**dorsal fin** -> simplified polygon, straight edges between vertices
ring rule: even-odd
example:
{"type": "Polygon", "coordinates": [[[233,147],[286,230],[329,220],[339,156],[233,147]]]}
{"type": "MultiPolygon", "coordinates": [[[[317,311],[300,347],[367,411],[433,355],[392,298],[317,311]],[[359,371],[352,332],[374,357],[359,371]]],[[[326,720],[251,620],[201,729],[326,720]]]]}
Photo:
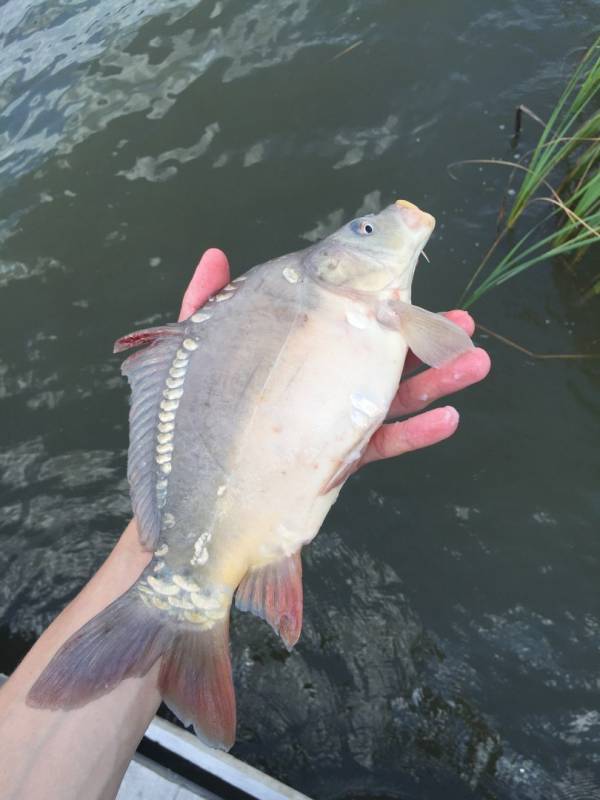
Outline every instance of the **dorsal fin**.
{"type": "Polygon", "coordinates": [[[289,557],[249,570],[237,588],[235,604],[237,608],[243,611],[248,611],[267,621],[280,636],[289,650],[298,642],[302,625],[303,597],[301,554],[298,552],[289,557]]]}
{"type": "Polygon", "coordinates": [[[148,344],[157,340],[170,336],[181,336],[181,326],[176,323],[171,323],[165,325],[136,331],[121,337],[114,342],[113,352],[116,353],[135,347],[148,344]]]}
{"type": "Polygon", "coordinates": [[[129,356],[122,365],[121,371],[128,378],[131,388],[131,402],[129,420],[128,478],[134,515],[137,520],[140,540],[143,546],[153,550],[157,546],[160,533],[160,510],[158,506],[157,483],[161,478],[156,461],[156,453],[160,406],[168,374],[183,336],[182,325],[170,325],[138,332],[119,339],[115,345],[115,350],[120,350],[140,344],[150,342],[149,346],[129,356]]]}

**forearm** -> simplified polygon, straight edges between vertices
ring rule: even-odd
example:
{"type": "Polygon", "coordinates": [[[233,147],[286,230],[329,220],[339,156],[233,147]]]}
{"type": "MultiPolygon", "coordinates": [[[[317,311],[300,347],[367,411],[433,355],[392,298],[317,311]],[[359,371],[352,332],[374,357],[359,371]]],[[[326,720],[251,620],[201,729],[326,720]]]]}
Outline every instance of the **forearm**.
{"type": "MultiPolygon", "coordinates": [[[[131,522],[108,559],[81,592],[48,628],[0,692],[0,800],[86,799],[109,798],[115,795],[122,777],[139,741],[161,701],[157,688],[158,664],[143,678],[125,680],[112,691],[78,709],[67,711],[53,711],[31,708],[25,704],[28,691],[56,651],[74,632],[132,585],[150,559],[150,554],[142,550],[139,544],[136,526],[131,522]]],[[[179,319],[189,317],[213,294],[227,284],[230,275],[227,260],[221,251],[213,249],[205,253],[184,296],[179,319]]]]}
{"type": "Polygon", "coordinates": [[[2,800],[58,798],[62,800],[106,798],[114,797],[123,774],[147,726],[158,708],[160,696],[156,687],[158,664],[144,677],[126,680],[111,692],[77,709],[67,711],[32,708],[25,704],[27,692],[56,651],[74,632],[132,585],[151,556],[139,547],[135,522],[131,522],[107,560],[84,588],[47,629],[0,691],[0,796],[2,800]]]}

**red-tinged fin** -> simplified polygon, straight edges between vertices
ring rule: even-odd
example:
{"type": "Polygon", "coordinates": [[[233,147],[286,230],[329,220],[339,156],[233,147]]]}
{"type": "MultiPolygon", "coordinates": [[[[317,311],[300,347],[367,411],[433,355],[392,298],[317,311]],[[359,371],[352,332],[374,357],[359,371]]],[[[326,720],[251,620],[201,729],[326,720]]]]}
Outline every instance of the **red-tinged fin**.
{"type": "Polygon", "coordinates": [[[113,349],[114,354],[131,348],[149,344],[161,338],[172,336],[180,336],[182,331],[182,326],[176,323],[135,331],[116,340],[113,349]]]}
{"type": "MultiPolygon", "coordinates": [[[[144,584],[146,603],[135,585],[76,632],[58,651],[29,691],[26,702],[33,707],[57,709],[75,708],[111,691],[125,678],[145,675],[162,655],[159,686],[165,701],[185,724],[193,724],[197,734],[212,746],[227,749],[233,744],[235,736],[235,701],[229,652],[228,629],[228,614],[214,622],[206,618],[199,624],[180,619],[177,609],[164,610],[154,606],[153,599],[164,603],[164,597],[148,595],[148,583],[144,584]],[[206,630],[205,626],[212,623],[212,627],[206,630]]],[[[141,582],[149,572],[140,577],[141,582]]]]}
{"type": "Polygon", "coordinates": [[[135,589],[131,589],[93,618],[68,639],[55,655],[30,690],[27,699],[29,705],[45,708],[73,708],[81,706],[113,689],[125,678],[144,675],[168,647],[173,637],[173,630],[168,624],[170,619],[144,605],[135,589]]]}
{"type": "Polygon", "coordinates": [[[299,639],[302,626],[303,603],[302,568],[300,551],[291,556],[249,571],[237,588],[235,606],[242,611],[248,611],[267,621],[282,639],[288,649],[292,648],[299,639]]]}
{"type": "Polygon", "coordinates": [[[228,616],[219,620],[208,630],[196,631],[191,623],[188,630],[181,630],[176,636],[172,646],[163,659],[159,679],[159,687],[165,702],[186,726],[193,725],[196,734],[211,747],[227,750],[235,743],[236,708],[229,649],[228,616]]]}

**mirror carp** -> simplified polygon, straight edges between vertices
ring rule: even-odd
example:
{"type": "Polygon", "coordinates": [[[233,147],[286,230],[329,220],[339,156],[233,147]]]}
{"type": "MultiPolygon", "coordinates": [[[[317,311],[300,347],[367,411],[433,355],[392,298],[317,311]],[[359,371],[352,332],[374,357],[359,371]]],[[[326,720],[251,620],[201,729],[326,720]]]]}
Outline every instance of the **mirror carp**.
{"type": "Polygon", "coordinates": [[[469,336],[445,318],[411,304],[411,286],[416,263],[435,225],[434,217],[402,199],[377,214],[357,218],[316,245],[257,266],[230,283],[187,320],[133,333],[116,341],[115,352],[139,347],[121,366],[132,388],[128,477],[141,543],[153,553],[152,561],[129,590],[81,628],[61,647],[27,695],[29,704],[49,708],[74,708],[114,688],[123,678],[144,675],[160,657],[159,689],[168,706],[208,744],[227,749],[235,740],[235,701],[229,651],[229,620],[231,604],[265,619],[290,649],[300,637],[303,605],[301,551],[315,536],[344,483],[357,466],[370,439],[385,418],[397,388],[409,347],[425,364],[437,367],[473,347],[469,336]]]}

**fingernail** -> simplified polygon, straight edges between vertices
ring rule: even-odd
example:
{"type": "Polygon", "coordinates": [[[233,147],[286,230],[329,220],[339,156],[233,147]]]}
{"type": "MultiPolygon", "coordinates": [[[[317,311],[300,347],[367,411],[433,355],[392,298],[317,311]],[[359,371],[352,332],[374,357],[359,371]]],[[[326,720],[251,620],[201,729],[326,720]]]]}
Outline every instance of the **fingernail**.
{"type": "Polygon", "coordinates": [[[451,406],[444,407],[444,421],[451,423],[458,424],[460,418],[458,412],[455,408],[451,406]]]}

